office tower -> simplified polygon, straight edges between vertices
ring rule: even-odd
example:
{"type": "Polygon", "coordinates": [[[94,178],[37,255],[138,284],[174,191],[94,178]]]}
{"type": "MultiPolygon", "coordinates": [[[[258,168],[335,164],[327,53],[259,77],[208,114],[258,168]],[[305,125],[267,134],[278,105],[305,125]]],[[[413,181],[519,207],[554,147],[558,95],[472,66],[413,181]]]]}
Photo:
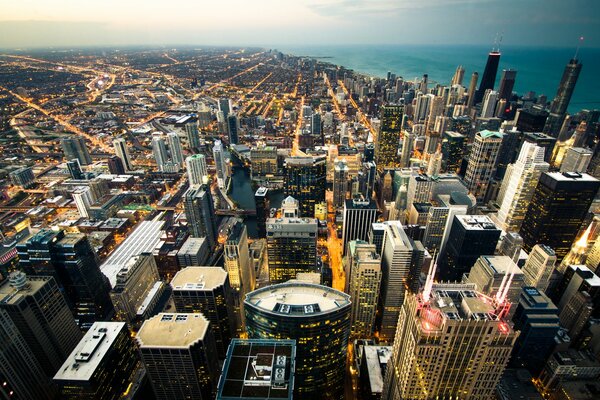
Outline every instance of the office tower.
{"type": "Polygon", "coordinates": [[[479,104],[482,100],[487,89],[493,90],[496,79],[497,72],[501,53],[493,49],[489,54],[479,88],[475,94],[475,100],[474,104],[479,104]]]}
{"type": "Polygon", "coordinates": [[[569,349],[562,351],[556,351],[551,355],[539,377],[534,381],[540,393],[544,393],[544,398],[565,400],[563,399],[571,399],[596,400],[599,388],[598,379],[600,375],[600,363],[589,350],[583,350],[569,349]]]}
{"type": "Polygon", "coordinates": [[[431,156],[428,163],[427,171],[427,175],[432,177],[436,177],[440,174],[442,166],[442,161],[441,144],[436,151],[431,156]]]}
{"type": "Polygon", "coordinates": [[[80,180],[84,179],[85,177],[81,168],[81,166],[78,159],[75,159],[71,160],[66,162],[66,163],[71,179],[80,180]]]}
{"type": "Polygon", "coordinates": [[[498,92],[491,90],[485,93],[482,107],[481,112],[481,118],[491,118],[495,116],[495,112],[497,103],[499,98],[498,92]]]}
{"type": "Polygon", "coordinates": [[[228,178],[227,174],[226,157],[222,143],[220,140],[215,140],[213,148],[213,156],[215,165],[217,181],[220,188],[224,187],[226,179],[228,178]]]}
{"type": "Polygon", "coordinates": [[[348,248],[346,260],[347,292],[352,300],[351,317],[351,333],[352,337],[369,338],[372,336],[374,327],[379,295],[380,283],[382,275],[381,270],[381,257],[376,251],[376,246],[361,240],[353,240],[348,243],[348,248]]]}
{"type": "Polygon", "coordinates": [[[167,142],[168,144],[170,157],[172,162],[176,164],[180,168],[182,168],[184,164],[184,159],[182,147],[180,139],[176,132],[171,132],[167,134],[167,142]]]}
{"type": "Polygon", "coordinates": [[[270,214],[270,200],[268,196],[268,188],[260,186],[257,190],[254,197],[255,200],[256,210],[257,230],[258,238],[266,238],[266,221],[270,214]]]}
{"type": "Polygon", "coordinates": [[[398,221],[387,221],[385,229],[382,252],[382,276],[379,306],[381,317],[381,324],[379,332],[380,341],[390,343],[394,341],[400,309],[408,293],[418,291],[418,281],[424,257],[424,249],[420,242],[416,242],[409,238],[398,221]]]}
{"type": "Polygon", "coordinates": [[[517,336],[502,314],[503,300],[491,302],[487,297],[477,292],[468,284],[434,284],[429,286],[420,294],[410,294],[401,309],[393,352],[387,367],[382,400],[416,399],[439,399],[461,398],[477,400],[486,400],[494,398],[494,392],[508,362],[517,336]]]}
{"type": "Polygon", "coordinates": [[[239,329],[243,329],[243,300],[246,294],[255,289],[256,283],[256,276],[253,260],[250,258],[246,226],[243,222],[237,221],[232,227],[224,245],[224,266],[228,274],[229,280],[232,289],[234,307],[237,320],[235,325],[239,329]]]}
{"type": "Polygon", "coordinates": [[[502,71],[502,72],[499,90],[498,89],[499,97],[497,98],[510,101],[511,99],[517,73],[517,71],[512,69],[505,70],[502,71]]]}
{"type": "Polygon", "coordinates": [[[116,175],[121,175],[126,173],[123,161],[118,156],[114,155],[108,158],[107,163],[108,168],[110,173],[116,175]]]}
{"type": "MultiPolygon", "coordinates": [[[[432,96],[430,102],[426,122],[426,130],[428,134],[428,140],[430,139],[429,137],[434,129],[436,118],[443,115],[444,108],[445,102],[443,96],[432,96]]],[[[431,150],[432,146],[435,150],[435,145],[431,145],[425,147],[431,150]]]]}
{"type": "Polygon", "coordinates": [[[189,149],[198,149],[201,145],[200,141],[200,137],[197,123],[194,120],[193,122],[189,122],[185,124],[186,137],[187,139],[189,149]]]}
{"type": "Polygon", "coordinates": [[[288,157],[285,161],[284,191],[286,196],[291,196],[298,200],[300,204],[300,215],[303,217],[313,217],[315,204],[325,201],[326,171],[326,157],[288,157]]]}
{"type": "Polygon", "coordinates": [[[498,254],[508,256],[513,262],[517,263],[520,259],[522,249],[523,241],[522,237],[518,233],[514,232],[507,232],[501,239],[498,248],[498,254]]]}
{"type": "Polygon", "coordinates": [[[376,221],[377,215],[377,205],[373,199],[365,198],[361,195],[357,195],[351,200],[345,200],[344,205],[342,230],[342,250],[345,255],[348,242],[352,240],[367,240],[372,223],[376,221]]]}
{"type": "Polygon", "coordinates": [[[172,295],[176,311],[180,313],[202,313],[210,323],[209,327],[213,334],[218,357],[223,360],[234,331],[233,304],[231,289],[227,272],[221,267],[186,267],[178,272],[173,278],[170,284],[172,288],[172,295]]]}
{"type": "Polygon", "coordinates": [[[333,206],[337,208],[342,206],[345,202],[348,189],[348,185],[349,175],[348,177],[349,168],[344,160],[336,160],[334,163],[333,192],[333,206]]]}
{"type": "Polygon", "coordinates": [[[490,182],[496,171],[496,162],[504,134],[487,130],[484,130],[476,133],[470,154],[464,180],[466,185],[470,192],[474,195],[478,202],[483,200],[485,196],[490,182]]]}
{"type": "Polygon", "coordinates": [[[139,356],[125,322],[95,322],[67,358],[54,376],[54,383],[60,387],[61,399],[68,399],[73,400],[85,398],[118,400],[130,387],[138,373],[140,366],[139,356]]]}
{"type": "Polygon", "coordinates": [[[185,162],[190,186],[196,185],[200,185],[207,182],[206,179],[208,179],[208,173],[206,163],[206,159],[204,155],[200,154],[195,154],[186,158],[185,162]]]}
{"type": "Polygon", "coordinates": [[[378,134],[375,141],[375,160],[378,171],[382,171],[386,169],[395,167],[398,161],[398,149],[402,122],[404,111],[404,106],[400,104],[388,104],[381,107],[380,125],[378,134]]]}
{"type": "Polygon", "coordinates": [[[589,295],[593,305],[593,316],[597,318],[600,314],[600,309],[598,306],[600,303],[600,278],[588,268],[583,265],[571,265],[564,272],[563,277],[556,290],[556,298],[559,299],[558,306],[561,313],[561,324],[566,327],[568,324],[563,318],[566,309],[572,301],[572,299],[578,292],[585,292],[589,295]]]}
{"type": "Polygon", "coordinates": [[[293,396],[296,352],[296,342],[292,340],[246,339],[233,339],[229,347],[218,385],[216,400],[269,400],[273,399],[284,400],[291,400],[293,396]]]}
{"type": "Polygon", "coordinates": [[[90,206],[95,202],[95,200],[89,187],[81,187],[72,192],[72,196],[75,203],[77,209],[79,213],[82,218],[90,218],[89,210],[90,206]]]}
{"type": "Polygon", "coordinates": [[[468,273],[479,257],[483,255],[493,255],[501,232],[487,215],[455,215],[451,223],[447,241],[441,250],[438,260],[438,281],[461,281],[463,274],[468,273]]]}
{"type": "Polygon", "coordinates": [[[478,72],[473,72],[471,78],[467,95],[468,97],[467,104],[467,108],[469,109],[475,104],[475,100],[476,90],[478,79],[478,72]]]}
{"type": "Polygon", "coordinates": [[[153,254],[146,253],[141,255],[132,257],[122,269],[117,273],[117,282],[110,292],[111,299],[114,306],[116,319],[132,324],[139,310],[149,293],[160,279],[158,272],[156,263],[153,254]]]}
{"type": "Polygon", "coordinates": [[[9,279],[0,284],[0,307],[12,321],[15,327],[39,363],[45,375],[51,378],[61,365],[64,360],[76,345],[81,337],[81,333],[77,326],[61,292],[54,279],[48,276],[34,277],[27,277],[22,271],[14,271],[9,275],[9,279]]]}
{"type": "Polygon", "coordinates": [[[20,186],[25,189],[29,188],[33,186],[35,182],[35,178],[31,167],[22,167],[8,173],[12,184],[16,186],[20,186]]]}
{"type": "Polygon", "coordinates": [[[226,117],[227,120],[229,145],[235,145],[239,143],[239,121],[238,116],[234,114],[231,114],[226,117]]]}
{"type": "Polygon", "coordinates": [[[325,286],[299,281],[290,282],[269,286],[255,290],[246,296],[245,304],[246,327],[250,339],[296,339],[296,359],[294,399],[302,400],[319,398],[326,399],[343,399],[348,340],[350,329],[350,319],[351,301],[348,295],[325,286]]]}
{"type": "Polygon", "coordinates": [[[374,162],[366,162],[361,165],[361,170],[358,175],[360,192],[362,193],[365,198],[372,198],[375,185],[375,180],[377,175],[377,171],[376,166],[374,162]]]}
{"type": "Polygon", "coordinates": [[[2,380],[2,385],[0,385],[0,396],[4,399],[28,399],[51,400],[56,398],[55,388],[50,385],[50,379],[46,376],[42,367],[35,354],[28,346],[24,338],[20,333],[14,323],[4,310],[0,309],[0,377],[2,380]]]}
{"type": "Polygon", "coordinates": [[[585,148],[577,147],[571,147],[567,149],[562,161],[560,168],[560,172],[577,172],[582,173],[586,172],[591,161],[593,154],[591,150],[585,148]]]}
{"type": "MultiPolygon", "coordinates": [[[[432,101],[435,97],[435,95],[431,94],[428,95],[423,93],[419,93],[416,98],[415,103],[413,119],[416,124],[420,122],[424,123],[429,112],[430,106],[432,101]]],[[[426,129],[426,126],[423,127],[426,129]]]]}
{"type": "Polygon", "coordinates": [[[126,142],[124,138],[118,138],[113,140],[113,144],[115,151],[115,155],[120,158],[126,171],[132,171],[134,168],[128,150],[126,142]]]}
{"type": "Polygon", "coordinates": [[[156,400],[191,399],[205,400],[214,398],[219,374],[219,366],[215,346],[215,340],[211,331],[209,322],[201,313],[161,313],[145,321],[136,336],[139,351],[155,396],[156,400]]]}
{"type": "Polygon", "coordinates": [[[556,261],[556,256],[553,249],[543,244],[537,244],[532,248],[526,261],[522,269],[524,276],[524,282],[525,286],[535,287],[537,289],[546,293],[550,282],[550,278],[554,269],[556,261]]]}
{"type": "Polygon", "coordinates": [[[540,242],[554,249],[559,262],[567,254],[579,231],[600,185],[598,180],[587,174],[551,172],[542,173],[519,232],[523,238],[525,251],[531,251],[532,247],[540,242]]]}
{"type": "Polygon", "coordinates": [[[524,286],[518,303],[513,305],[515,309],[513,318],[514,330],[520,332],[514,347],[511,359],[511,365],[517,368],[527,368],[532,374],[537,376],[542,369],[548,357],[556,345],[555,338],[560,328],[557,308],[544,292],[532,287],[524,286]]]}
{"type": "Polygon", "coordinates": [[[388,362],[392,354],[392,346],[382,346],[366,344],[362,346],[361,354],[356,356],[361,358],[358,370],[359,380],[359,389],[361,394],[361,398],[368,399],[380,399],[383,389],[384,380],[388,362]]]}
{"type": "Polygon", "coordinates": [[[365,163],[374,162],[375,156],[375,145],[372,143],[365,143],[363,153],[363,160],[365,163]]]}
{"type": "Polygon", "coordinates": [[[269,268],[269,278],[271,283],[276,283],[285,282],[290,279],[295,279],[298,272],[315,272],[317,264],[317,236],[318,224],[316,219],[312,218],[269,218],[267,221],[267,248],[269,268]]]}
{"type": "Polygon", "coordinates": [[[542,173],[548,171],[550,165],[544,161],[544,149],[532,143],[526,142],[522,145],[519,157],[515,163],[509,165],[505,174],[504,178],[497,201],[500,205],[497,215],[497,219],[500,227],[507,231],[518,231],[520,228],[542,173]]]}
{"type": "MultiPolygon", "coordinates": [[[[505,301],[513,305],[519,301],[524,283],[524,274],[516,264],[507,256],[480,256],[469,272],[463,276],[463,283],[472,283],[476,285],[476,290],[485,295],[492,297],[505,285],[509,286],[505,292],[505,301]]],[[[505,314],[510,320],[515,308],[513,307],[505,314]]]]}
{"type": "MultiPolygon", "coordinates": [[[[192,237],[188,237],[177,253],[177,262],[179,267],[194,266],[199,266],[206,265],[210,254],[208,246],[208,242],[205,237],[198,238],[192,237]]],[[[170,280],[171,276],[168,280],[170,280]]]]}
{"type": "Polygon", "coordinates": [[[451,223],[455,215],[462,215],[467,214],[468,207],[460,204],[452,204],[454,201],[451,196],[440,196],[438,202],[430,207],[429,208],[425,230],[422,242],[429,251],[439,251],[442,246],[444,239],[449,231],[451,223]]]}
{"type": "Polygon", "coordinates": [[[76,321],[82,330],[88,329],[95,321],[109,319],[113,312],[113,306],[109,296],[110,284],[100,270],[97,257],[88,240],[84,234],[66,234],[62,231],[42,230],[17,246],[20,267],[30,276],[53,276],[64,295],[76,321]]]}
{"type": "Polygon", "coordinates": [[[278,149],[274,146],[258,146],[251,148],[250,153],[252,179],[267,179],[278,174],[278,149]]]}
{"type": "Polygon", "coordinates": [[[310,116],[311,122],[311,134],[316,136],[317,135],[321,135],[322,131],[321,126],[321,114],[317,113],[315,113],[310,116]]]}
{"type": "Polygon", "coordinates": [[[404,134],[402,142],[402,150],[400,160],[400,167],[403,168],[410,167],[412,153],[414,148],[414,143],[417,136],[413,133],[408,131],[404,131],[404,134]]]}
{"type": "Polygon", "coordinates": [[[442,170],[445,171],[455,173],[460,170],[462,160],[464,156],[465,136],[457,132],[451,131],[445,131],[442,135],[442,170]]]}
{"type": "Polygon", "coordinates": [[[214,249],[217,244],[217,238],[218,234],[217,227],[217,218],[215,214],[213,200],[210,187],[207,184],[191,186],[184,194],[184,207],[190,233],[192,237],[206,237],[210,249],[214,249]]]}
{"type": "Polygon", "coordinates": [[[452,79],[451,84],[452,86],[457,85],[462,85],[463,80],[465,71],[461,64],[460,66],[458,66],[452,79]]]}
{"type": "Polygon", "coordinates": [[[376,253],[382,255],[383,243],[385,232],[386,222],[382,223],[376,222],[372,224],[371,223],[371,227],[369,231],[368,238],[368,243],[376,245],[376,253]]]}
{"type": "Polygon", "coordinates": [[[544,128],[544,132],[554,137],[557,137],[559,133],[567,112],[569,104],[582,68],[582,65],[575,57],[569,61],[565,68],[555,97],[551,104],[549,115],[544,128]]]}
{"type": "Polygon", "coordinates": [[[63,137],[61,140],[61,146],[63,150],[64,154],[66,160],[78,160],[81,165],[88,165],[92,163],[92,159],[88,150],[85,143],[85,139],[81,136],[76,136],[72,137],[63,137]]]}
{"type": "Polygon", "coordinates": [[[411,173],[408,184],[407,193],[407,206],[410,210],[411,205],[414,203],[428,202],[432,198],[433,181],[430,177],[424,174],[415,174],[411,173]]]}
{"type": "Polygon", "coordinates": [[[231,99],[224,98],[220,98],[218,101],[218,110],[222,112],[224,118],[227,118],[229,114],[233,109],[231,99]]]}
{"type": "Polygon", "coordinates": [[[592,246],[588,253],[585,261],[585,265],[589,268],[595,273],[600,273],[599,266],[600,268],[600,237],[598,237],[592,246]]]}
{"type": "Polygon", "coordinates": [[[152,138],[152,149],[153,155],[157,164],[158,170],[162,172],[165,170],[165,166],[169,160],[166,144],[161,135],[154,134],[152,138]]]}

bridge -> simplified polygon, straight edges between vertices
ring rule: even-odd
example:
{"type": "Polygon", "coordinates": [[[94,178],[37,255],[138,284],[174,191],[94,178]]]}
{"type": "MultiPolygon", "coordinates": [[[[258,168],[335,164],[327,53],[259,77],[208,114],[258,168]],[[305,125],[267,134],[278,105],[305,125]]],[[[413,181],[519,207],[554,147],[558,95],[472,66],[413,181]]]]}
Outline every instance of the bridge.
{"type": "Polygon", "coordinates": [[[256,216],[256,210],[236,209],[219,209],[215,211],[216,216],[217,215],[224,216],[256,216]]]}

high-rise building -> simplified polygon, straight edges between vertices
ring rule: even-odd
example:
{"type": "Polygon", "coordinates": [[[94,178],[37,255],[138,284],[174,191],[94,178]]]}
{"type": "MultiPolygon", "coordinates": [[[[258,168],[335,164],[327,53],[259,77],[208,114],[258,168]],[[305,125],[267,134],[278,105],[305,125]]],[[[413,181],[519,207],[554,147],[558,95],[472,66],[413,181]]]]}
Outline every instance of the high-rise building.
{"type": "Polygon", "coordinates": [[[486,297],[474,290],[473,284],[435,284],[425,287],[422,293],[409,295],[399,313],[398,327],[392,355],[387,367],[382,400],[416,399],[449,399],[460,398],[482,400],[494,398],[494,392],[507,364],[518,333],[514,332],[502,313],[504,309],[501,300],[497,306],[486,297]]]}
{"type": "Polygon", "coordinates": [[[503,133],[485,130],[476,133],[475,137],[469,157],[467,168],[465,175],[465,183],[470,192],[476,197],[477,201],[482,201],[486,195],[489,184],[496,171],[496,162],[503,139],[503,133]]]}
{"type": "Polygon", "coordinates": [[[479,104],[483,100],[485,93],[487,89],[493,90],[495,82],[501,54],[500,51],[492,50],[489,54],[479,87],[475,95],[475,99],[474,104],[479,104]]]}
{"type": "Polygon", "coordinates": [[[107,163],[108,168],[110,173],[116,175],[121,175],[126,173],[125,169],[124,164],[120,157],[113,155],[108,158],[107,163]]]}
{"type": "Polygon", "coordinates": [[[448,235],[448,239],[441,249],[438,261],[438,280],[443,281],[461,281],[464,274],[468,272],[480,256],[485,255],[493,255],[495,251],[501,232],[487,215],[455,215],[449,228],[448,235]]]}
{"type": "Polygon", "coordinates": [[[66,162],[67,168],[69,172],[71,179],[80,180],[84,179],[85,177],[81,168],[81,165],[78,159],[73,159],[71,160],[66,162]]]}
{"type": "Polygon", "coordinates": [[[81,338],[81,333],[54,278],[48,276],[28,277],[21,271],[15,271],[10,274],[9,278],[0,284],[0,310],[4,310],[32,352],[47,377],[51,378],[81,338]]]}
{"type": "Polygon", "coordinates": [[[115,151],[116,156],[120,158],[123,164],[126,171],[132,171],[134,168],[128,150],[125,138],[118,138],[113,140],[113,144],[115,151]]]}
{"type": "Polygon", "coordinates": [[[569,61],[565,68],[555,97],[551,105],[549,115],[544,128],[544,132],[554,137],[557,137],[564,121],[572,95],[574,91],[578,78],[582,68],[582,65],[575,57],[569,61]]]}
{"type": "Polygon", "coordinates": [[[348,243],[348,248],[346,260],[347,292],[352,300],[351,319],[351,335],[355,337],[364,338],[368,338],[372,336],[374,328],[378,302],[380,285],[382,275],[381,270],[381,259],[380,255],[376,253],[376,246],[361,240],[353,240],[348,243]]]}
{"type": "Polygon", "coordinates": [[[197,121],[192,121],[194,122],[189,122],[185,124],[186,137],[187,139],[189,149],[198,149],[201,145],[197,121]]]}
{"type": "Polygon", "coordinates": [[[247,294],[245,302],[246,327],[250,339],[295,339],[297,344],[294,399],[302,400],[319,398],[340,400],[344,398],[344,387],[348,340],[350,332],[350,319],[351,301],[348,295],[325,286],[299,281],[290,282],[264,287],[247,294]]]}
{"type": "Polygon", "coordinates": [[[381,107],[380,126],[379,131],[375,143],[375,161],[379,171],[390,168],[394,168],[398,162],[398,150],[404,110],[403,104],[388,104],[381,107]]]}
{"type": "Polygon", "coordinates": [[[321,122],[321,114],[317,113],[315,113],[310,116],[311,122],[311,134],[315,136],[320,135],[321,135],[322,131],[321,122]]]}
{"type": "Polygon", "coordinates": [[[317,265],[317,238],[318,224],[316,219],[312,218],[269,218],[267,221],[267,246],[269,269],[269,278],[271,283],[278,283],[285,282],[290,279],[296,279],[297,273],[304,272],[315,272],[317,265]]]}
{"type": "Polygon", "coordinates": [[[140,366],[139,356],[130,335],[125,322],[95,322],[88,331],[55,374],[54,381],[60,388],[61,399],[73,400],[85,398],[118,400],[130,387],[138,373],[140,366]]]}
{"type": "Polygon", "coordinates": [[[223,188],[228,177],[228,172],[226,157],[224,149],[221,140],[215,140],[213,148],[213,155],[215,166],[216,172],[217,182],[220,188],[223,188]]]}
{"type": "Polygon", "coordinates": [[[412,132],[404,131],[403,134],[402,146],[402,150],[400,160],[400,167],[405,168],[410,167],[411,157],[413,152],[416,135],[412,132]]]}
{"type": "Polygon", "coordinates": [[[551,248],[543,244],[537,244],[532,248],[522,269],[524,276],[524,282],[525,286],[534,287],[538,290],[545,292],[548,288],[550,281],[556,262],[556,254],[551,248]]]}
{"type": "Polygon", "coordinates": [[[513,232],[518,231],[520,228],[542,173],[548,171],[550,165],[544,161],[544,149],[532,143],[526,142],[522,145],[518,160],[515,163],[508,166],[497,200],[500,206],[497,216],[497,220],[500,227],[505,230],[513,232]]]}
{"type": "Polygon", "coordinates": [[[16,186],[20,186],[23,188],[29,188],[33,186],[35,182],[35,177],[33,171],[31,167],[26,166],[17,169],[9,173],[9,177],[12,184],[16,186]]]}
{"type": "Polygon", "coordinates": [[[516,308],[513,316],[514,330],[520,332],[512,354],[511,361],[512,366],[519,368],[527,368],[533,375],[537,375],[542,369],[548,357],[556,345],[555,338],[560,328],[557,308],[544,292],[532,287],[527,286],[523,289],[518,303],[512,306],[516,308]]]}
{"type": "Polygon", "coordinates": [[[219,382],[216,400],[292,400],[293,396],[296,352],[296,340],[244,339],[233,339],[229,347],[219,382]]]}
{"type": "Polygon", "coordinates": [[[277,147],[273,146],[255,146],[250,151],[252,179],[267,179],[277,174],[278,174],[278,162],[277,147]]]}
{"type": "Polygon", "coordinates": [[[259,238],[266,238],[266,222],[269,217],[270,213],[270,200],[268,196],[268,189],[265,187],[259,187],[256,192],[254,197],[255,201],[256,209],[257,233],[259,238]]]}
{"type": "Polygon", "coordinates": [[[451,131],[445,131],[442,135],[442,170],[445,171],[455,173],[460,169],[463,157],[464,156],[465,136],[457,132],[451,131]]]}
{"type": "Polygon", "coordinates": [[[481,110],[481,118],[491,118],[495,116],[496,105],[498,101],[499,96],[497,91],[490,90],[485,93],[483,103],[481,110]]]}
{"type": "Polygon", "coordinates": [[[530,251],[537,244],[545,244],[554,250],[559,262],[568,253],[582,225],[591,204],[600,186],[600,181],[589,175],[576,173],[545,172],[541,175],[521,227],[520,233],[523,238],[525,251],[530,251]]]}
{"type": "Polygon", "coordinates": [[[28,399],[51,400],[56,398],[56,393],[35,354],[28,346],[24,338],[20,333],[12,320],[4,310],[0,309],[0,378],[3,382],[0,386],[0,396],[5,399],[28,399]]]}
{"type": "Polygon", "coordinates": [[[470,109],[475,103],[476,91],[479,74],[476,71],[472,74],[467,94],[468,98],[467,103],[467,108],[470,109]]]}
{"type": "MultiPolygon", "coordinates": [[[[205,237],[198,238],[192,237],[188,237],[181,247],[177,252],[177,261],[179,267],[194,266],[199,266],[206,265],[210,255],[209,253],[208,242],[205,237]]],[[[171,275],[168,280],[172,279],[171,275]]]]}
{"type": "Polygon", "coordinates": [[[83,329],[87,329],[96,321],[109,319],[113,312],[113,306],[109,296],[110,284],[99,268],[98,259],[87,238],[84,234],[66,234],[62,231],[43,230],[32,236],[25,241],[17,245],[20,266],[29,276],[53,276],[64,294],[68,304],[79,326],[83,329]]]}
{"type": "Polygon", "coordinates": [[[239,143],[239,117],[235,114],[231,114],[226,117],[227,121],[228,131],[229,145],[235,145],[239,143]]]}
{"type": "Polygon", "coordinates": [[[571,147],[567,149],[560,166],[560,172],[574,172],[585,173],[587,170],[592,158],[593,154],[591,150],[585,148],[577,147],[571,147]]]}
{"type": "Polygon", "coordinates": [[[220,371],[215,346],[215,341],[207,319],[201,313],[161,313],[145,321],[136,336],[139,351],[155,396],[156,400],[191,399],[207,400],[215,397],[218,378],[220,371]]]}
{"type": "Polygon", "coordinates": [[[566,327],[569,325],[567,320],[564,317],[569,314],[565,312],[569,308],[573,297],[580,292],[586,292],[592,302],[593,308],[592,316],[596,317],[600,316],[600,277],[594,273],[584,265],[571,265],[564,272],[562,280],[556,289],[556,298],[558,300],[558,306],[560,311],[561,325],[566,327]]]}
{"type": "Polygon", "coordinates": [[[165,171],[165,166],[169,160],[166,144],[161,134],[154,134],[152,138],[152,149],[155,160],[159,171],[165,171]]]}
{"type": "Polygon", "coordinates": [[[377,215],[377,206],[374,200],[366,198],[359,194],[352,199],[344,201],[342,232],[342,240],[343,252],[345,253],[348,242],[352,240],[368,240],[368,236],[372,223],[376,221],[377,215]]]}
{"type": "Polygon", "coordinates": [[[224,359],[227,348],[234,332],[233,304],[232,294],[227,272],[221,267],[186,267],[178,272],[171,281],[172,293],[176,311],[180,313],[202,313],[210,322],[210,328],[213,334],[218,357],[224,359]]]}
{"type": "Polygon", "coordinates": [[[61,146],[63,150],[66,160],[72,160],[77,159],[81,165],[88,165],[92,163],[92,159],[88,150],[85,143],[85,139],[81,136],[76,136],[72,137],[63,137],[61,140],[61,146]]]}
{"type": "Polygon", "coordinates": [[[511,99],[517,73],[517,71],[512,69],[506,69],[502,71],[502,73],[500,82],[500,86],[498,91],[499,95],[499,99],[509,100],[511,99]]]}
{"type": "Polygon", "coordinates": [[[214,207],[210,186],[205,184],[192,186],[184,193],[184,207],[190,233],[192,237],[205,237],[208,242],[209,248],[212,249],[216,248],[218,234],[216,217],[214,207]]]}
{"type": "Polygon", "coordinates": [[[173,132],[167,133],[167,141],[169,148],[169,152],[172,163],[176,164],[179,168],[183,168],[184,163],[184,159],[181,141],[177,133],[173,132]]]}
{"type": "Polygon", "coordinates": [[[228,118],[227,117],[231,111],[232,113],[233,109],[231,99],[225,98],[220,98],[218,101],[218,110],[222,112],[224,118],[228,118]]]}
{"type": "Polygon", "coordinates": [[[464,76],[465,69],[461,65],[457,67],[457,68],[451,82],[451,85],[462,85],[462,83],[464,76]]]}
{"type": "Polygon", "coordinates": [[[206,179],[208,179],[208,174],[205,155],[200,154],[195,154],[186,158],[185,162],[190,186],[203,184],[207,182],[206,179]]]}
{"type": "Polygon", "coordinates": [[[387,221],[385,228],[382,251],[382,272],[381,291],[379,303],[381,318],[379,337],[384,342],[393,343],[400,310],[408,293],[418,291],[419,277],[424,257],[424,249],[420,242],[416,242],[409,238],[398,221],[387,221]]]}
{"type": "Polygon", "coordinates": [[[334,164],[333,189],[333,207],[341,207],[346,200],[348,190],[349,172],[349,168],[344,160],[336,160],[334,164]]]}
{"type": "Polygon", "coordinates": [[[284,188],[286,196],[291,196],[298,200],[300,204],[300,216],[313,218],[315,204],[325,201],[326,177],[326,157],[288,157],[285,161],[285,171],[284,188]]]}

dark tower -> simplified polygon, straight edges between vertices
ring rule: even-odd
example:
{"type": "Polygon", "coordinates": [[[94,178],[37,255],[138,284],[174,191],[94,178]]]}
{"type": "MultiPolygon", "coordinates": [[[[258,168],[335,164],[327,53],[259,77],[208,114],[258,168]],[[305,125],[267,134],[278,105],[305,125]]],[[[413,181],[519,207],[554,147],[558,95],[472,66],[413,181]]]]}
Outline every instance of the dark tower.
{"type": "Polygon", "coordinates": [[[492,50],[489,54],[483,75],[480,84],[479,88],[475,95],[475,105],[481,102],[485,93],[488,88],[493,90],[495,82],[501,54],[499,50],[492,50]]]}
{"type": "Polygon", "coordinates": [[[257,232],[259,238],[266,238],[266,221],[269,217],[270,207],[270,202],[268,196],[268,189],[265,187],[259,187],[255,194],[256,215],[257,223],[257,232]]]}
{"type": "Polygon", "coordinates": [[[500,83],[499,92],[499,99],[503,99],[510,100],[514,86],[517,73],[516,70],[509,69],[507,70],[503,70],[500,83]]]}
{"type": "Polygon", "coordinates": [[[557,136],[564,121],[567,110],[581,70],[582,66],[576,58],[572,58],[565,67],[557,93],[551,105],[550,114],[547,120],[544,128],[544,132],[557,138],[557,136]]]}

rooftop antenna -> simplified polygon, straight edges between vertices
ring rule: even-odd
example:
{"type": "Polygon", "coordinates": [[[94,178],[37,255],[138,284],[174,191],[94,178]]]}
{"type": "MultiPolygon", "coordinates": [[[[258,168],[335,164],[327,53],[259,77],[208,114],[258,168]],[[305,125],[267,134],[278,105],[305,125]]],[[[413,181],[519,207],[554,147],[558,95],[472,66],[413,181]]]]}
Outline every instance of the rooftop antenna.
{"type": "Polygon", "coordinates": [[[580,36],[578,42],[576,49],[575,55],[574,55],[573,59],[576,60],[577,60],[579,49],[580,51],[580,46],[583,44],[584,38],[583,36],[580,36]]]}
{"type": "Polygon", "coordinates": [[[434,252],[433,259],[430,265],[427,277],[422,294],[424,302],[428,302],[430,298],[432,288],[435,274],[437,266],[437,252],[434,252]]]}

